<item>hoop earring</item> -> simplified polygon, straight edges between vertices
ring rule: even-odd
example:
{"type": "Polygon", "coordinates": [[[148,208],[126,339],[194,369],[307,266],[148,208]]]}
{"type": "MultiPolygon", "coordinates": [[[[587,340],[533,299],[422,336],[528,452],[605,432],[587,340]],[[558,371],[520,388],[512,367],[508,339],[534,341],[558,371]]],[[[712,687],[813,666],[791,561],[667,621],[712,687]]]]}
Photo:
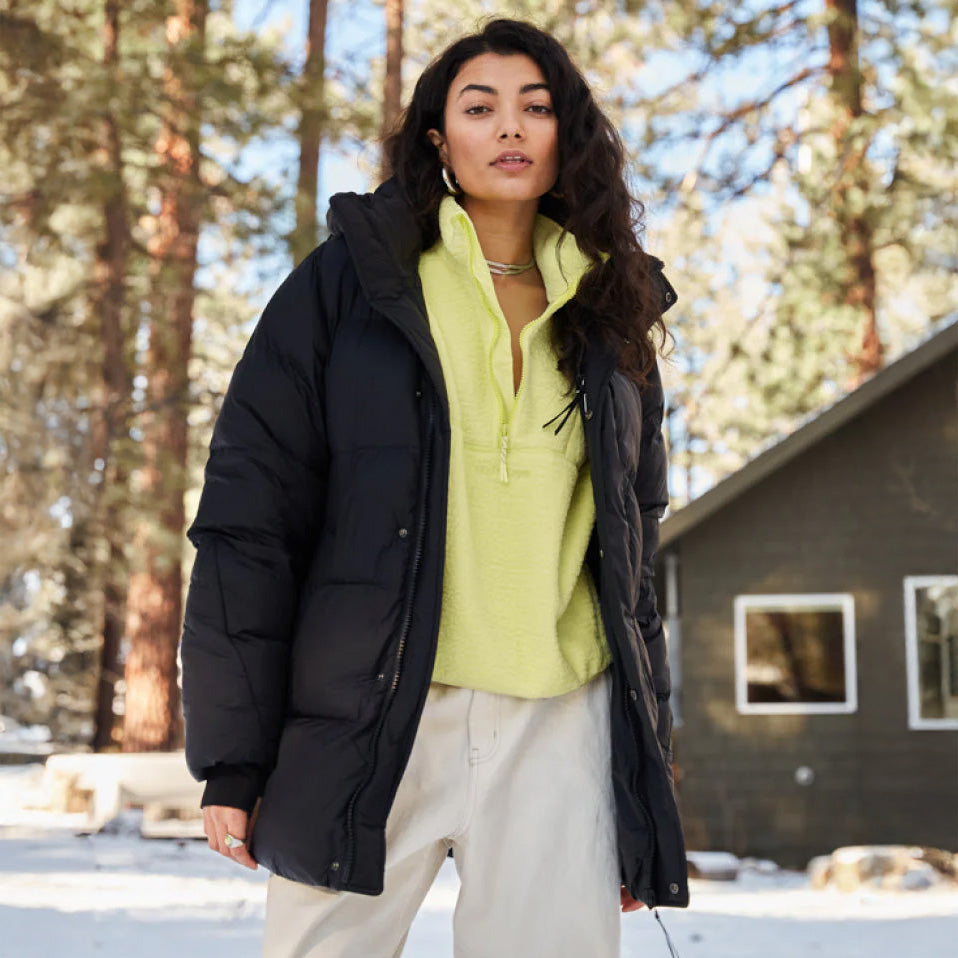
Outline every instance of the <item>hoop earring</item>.
{"type": "Polygon", "coordinates": [[[450,179],[450,172],[445,165],[441,165],[442,177],[448,193],[452,195],[458,195],[462,193],[462,189],[455,178],[455,174],[452,172],[452,179],[450,179]]]}

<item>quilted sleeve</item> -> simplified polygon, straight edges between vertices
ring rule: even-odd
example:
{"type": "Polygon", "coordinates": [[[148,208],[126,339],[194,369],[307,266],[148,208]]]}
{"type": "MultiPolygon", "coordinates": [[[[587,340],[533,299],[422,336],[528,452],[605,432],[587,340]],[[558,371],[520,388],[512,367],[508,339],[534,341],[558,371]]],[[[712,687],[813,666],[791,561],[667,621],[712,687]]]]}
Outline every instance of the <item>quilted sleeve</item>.
{"type": "Polygon", "coordinates": [[[662,428],[664,409],[664,395],[657,359],[649,375],[649,381],[642,393],[642,433],[639,465],[634,487],[639,508],[642,528],[642,549],[640,578],[635,615],[649,655],[653,682],[659,706],[657,736],[665,754],[670,753],[672,716],[669,701],[671,686],[666,640],[653,583],[653,573],[659,540],[659,523],[669,503],[668,478],[668,461],[662,428]]]}
{"type": "Polygon", "coordinates": [[[317,248],[284,280],[265,308],[232,375],[213,431],[197,514],[186,535],[197,550],[185,604],[181,652],[187,766],[195,779],[208,782],[201,804],[222,804],[251,810],[274,763],[284,713],[289,647],[301,579],[324,514],[328,464],[323,397],[324,368],[328,352],[328,294],[321,291],[328,243],[317,248]]]}

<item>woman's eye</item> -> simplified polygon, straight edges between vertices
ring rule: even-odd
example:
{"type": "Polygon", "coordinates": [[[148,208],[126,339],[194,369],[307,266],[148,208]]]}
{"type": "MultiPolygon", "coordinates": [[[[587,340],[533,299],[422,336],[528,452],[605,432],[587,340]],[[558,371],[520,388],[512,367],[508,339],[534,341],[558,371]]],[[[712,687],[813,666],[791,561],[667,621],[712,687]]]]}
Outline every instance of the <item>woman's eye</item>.
{"type": "MultiPolygon", "coordinates": [[[[550,106],[543,104],[530,104],[526,109],[542,115],[547,115],[553,112],[550,106]]],[[[466,109],[464,112],[470,115],[479,115],[481,111],[489,112],[489,107],[482,105],[475,105],[466,109]]]]}

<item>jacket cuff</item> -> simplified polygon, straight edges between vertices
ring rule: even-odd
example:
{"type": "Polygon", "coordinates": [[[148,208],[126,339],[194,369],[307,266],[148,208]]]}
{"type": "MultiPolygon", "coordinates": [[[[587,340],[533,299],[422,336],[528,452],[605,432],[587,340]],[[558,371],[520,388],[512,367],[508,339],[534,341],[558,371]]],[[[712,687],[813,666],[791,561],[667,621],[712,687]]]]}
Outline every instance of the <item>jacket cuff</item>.
{"type": "Polygon", "coordinates": [[[201,801],[200,806],[219,805],[238,808],[250,814],[262,792],[266,776],[258,766],[238,764],[236,765],[217,765],[208,770],[206,784],[201,801]]]}

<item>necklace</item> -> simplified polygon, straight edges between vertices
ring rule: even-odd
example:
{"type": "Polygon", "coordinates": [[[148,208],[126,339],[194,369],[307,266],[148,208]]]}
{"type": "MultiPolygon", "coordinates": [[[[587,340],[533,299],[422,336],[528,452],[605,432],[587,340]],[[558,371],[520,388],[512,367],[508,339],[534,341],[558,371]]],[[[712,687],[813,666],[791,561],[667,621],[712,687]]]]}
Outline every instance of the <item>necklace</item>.
{"type": "Polygon", "coordinates": [[[491,273],[498,275],[516,275],[524,272],[535,266],[535,260],[534,258],[525,264],[513,264],[503,263],[486,259],[485,261],[491,273]]]}

